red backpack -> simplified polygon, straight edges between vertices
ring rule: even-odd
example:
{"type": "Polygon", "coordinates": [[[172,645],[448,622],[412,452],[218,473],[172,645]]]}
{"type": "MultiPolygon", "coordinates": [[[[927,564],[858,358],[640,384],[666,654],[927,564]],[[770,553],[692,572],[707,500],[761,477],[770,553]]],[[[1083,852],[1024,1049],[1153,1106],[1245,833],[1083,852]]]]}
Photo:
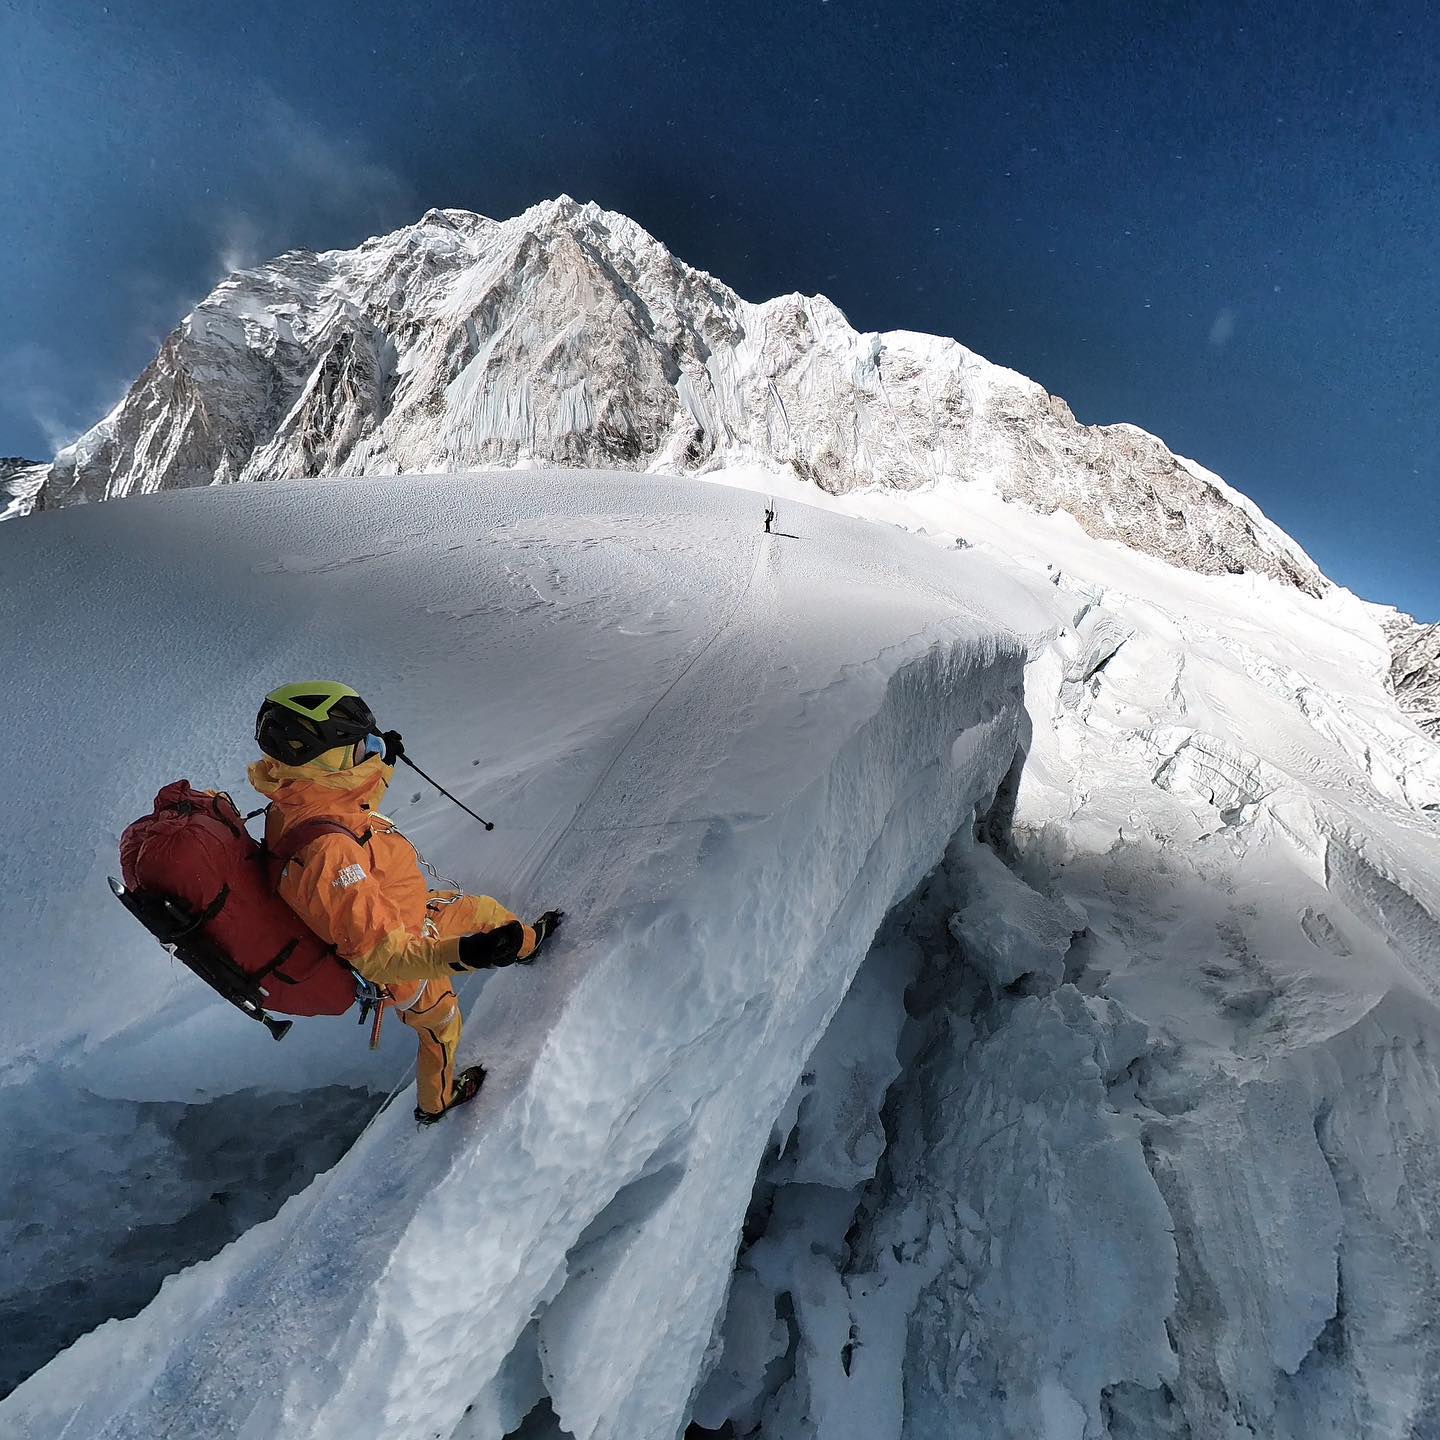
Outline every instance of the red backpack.
{"type": "Polygon", "coordinates": [[[266,1011],[305,1016],[343,1014],[359,999],[358,977],[321,938],[312,932],[276,891],[281,872],[297,850],[323,833],[353,833],[337,821],[317,819],[291,827],[275,850],[267,850],[246,831],[244,818],[226,793],[197,791],[182,779],[163,788],[156,797],[153,812],[130,825],[121,836],[120,856],[124,885],[111,878],[111,888],[126,907],[172,953],[227,1000],[267,1026],[278,1041],[290,1027],[290,1022],[272,1020],[266,1011]]]}

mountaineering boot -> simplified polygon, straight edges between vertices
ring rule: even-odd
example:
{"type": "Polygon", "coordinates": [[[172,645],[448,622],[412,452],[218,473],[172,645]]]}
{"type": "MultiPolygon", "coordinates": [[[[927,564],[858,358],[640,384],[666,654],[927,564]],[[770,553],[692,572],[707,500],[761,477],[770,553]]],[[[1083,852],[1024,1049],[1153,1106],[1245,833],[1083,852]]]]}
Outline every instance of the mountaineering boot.
{"type": "Polygon", "coordinates": [[[482,1066],[476,1065],[462,1071],[456,1078],[451,1101],[443,1110],[433,1113],[424,1110],[417,1106],[414,1110],[414,1117],[418,1125],[431,1125],[437,1122],[447,1113],[473,1099],[479,1092],[486,1073],[482,1066]]]}

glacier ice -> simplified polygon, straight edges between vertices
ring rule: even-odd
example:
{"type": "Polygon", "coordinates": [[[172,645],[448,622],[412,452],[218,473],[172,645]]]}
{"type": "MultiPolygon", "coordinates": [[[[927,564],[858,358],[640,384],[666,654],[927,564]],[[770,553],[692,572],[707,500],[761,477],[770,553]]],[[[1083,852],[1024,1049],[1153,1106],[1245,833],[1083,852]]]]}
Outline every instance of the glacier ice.
{"type": "Polygon", "coordinates": [[[343,670],[501,825],[489,841],[431,797],[391,796],[398,819],[441,866],[526,908],[560,902],[578,918],[551,966],[487,981],[466,996],[469,1044],[494,1070],[477,1111],[417,1141],[398,1104],[383,1112],[338,1165],[210,1260],[168,1280],[144,1312],[83,1337],[0,1404],[0,1424],[33,1435],[365,1435],[674,1437],[688,1425],[737,1437],[1110,1437],[1424,1435],[1438,1426],[1435,1244],[1440,750],[1395,707],[1389,647],[1373,608],[1334,588],[1314,595],[1263,574],[1194,574],[980,490],[823,493],[760,465],[716,471],[715,483],[547,472],[294,483],[185,492],[1,529],[13,693],[78,716],[80,745],[26,725],[25,788],[0,819],[14,983],[0,1026],[3,1083],[24,1095],[52,1072],[123,1103],[196,1101],[250,1087],[261,1065],[278,1091],[391,1082],[404,1072],[396,1048],[372,1058],[335,1024],[263,1047],[179,978],[97,895],[118,827],[171,770],[236,783],[254,694],[293,670],[343,670]],[[33,1034],[63,953],[77,996],[49,1053],[33,1034]],[[56,622],[18,607],[40,592],[68,597],[56,622]],[[760,534],[770,494],[798,541],[760,534]],[[73,661],[59,672],[36,639],[59,634],[73,661]],[[194,683],[177,696],[154,677],[179,665],[194,683]]]}
{"type": "Polygon", "coordinates": [[[240,1091],[199,1102],[106,1098],[41,1075],[33,1084],[12,1086],[0,1115],[0,1147],[8,1161],[0,1182],[0,1328],[5,1337],[0,1368],[1,1396],[96,1324],[140,1311],[173,1272],[217,1252],[342,1158],[381,1098],[362,1087],[318,1086],[299,1092],[240,1091]]]}
{"type": "MultiPolygon", "coordinates": [[[[500,824],[489,852],[433,804],[411,826],[423,849],[517,904],[564,903],[575,938],[543,969],[491,979],[471,1001],[471,1040],[492,1066],[484,1104],[419,1143],[400,1106],[382,1114],[336,1168],[212,1261],[171,1280],[141,1317],[95,1331],[18,1389],[3,1411],[37,1435],[73,1422],[98,1435],[148,1434],[181,1414],[222,1434],[353,1434],[370,1423],[410,1430],[487,1415],[511,1425],[530,1407],[517,1377],[538,1374],[571,1434],[660,1433],[687,1406],[721,1300],[764,1136],[753,1117],[778,1114],[886,909],[917,883],[963,813],[986,804],[1012,763],[1021,713],[1024,646],[974,595],[1009,596],[1011,617],[1042,628],[1045,614],[1021,586],[960,555],[936,572],[924,542],[815,514],[801,544],[764,536],[743,492],[687,483],[550,474],[541,477],[373,482],[361,507],[353,487],[330,484],[166,496],[159,524],[104,529],[104,547],[84,554],[94,593],[126,583],[129,603],[109,623],[183,649],[195,673],[184,697],[129,695],[126,722],[86,738],[112,829],[132,806],[137,735],[157,769],[210,754],[222,780],[244,760],[242,712],[279,667],[367,668],[366,695],[384,716],[420,708],[436,773],[469,776],[500,824]],[[234,585],[259,633],[242,642],[232,605],[217,605],[198,634],[188,591],[234,585]],[[686,606],[662,628],[642,619],[679,593],[686,606]],[[214,543],[215,508],[226,510],[224,546],[214,543]],[[538,1346],[539,1371],[511,1357],[538,1346]]],[[[260,1063],[242,1032],[220,1068],[197,1054],[182,1011],[164,1010],[157,965],[117,917],[85,915],[140,961],[132,979],[91,964],[95,993],[68,1021],[77,1074],[102,1073],[118,1088],[220,1082],[260,1063]]],[[[50,517],[13,559],[38,574],[80,559],[93,512],[50,517]]],[[[85,895],[111,860],[87,820],[56,843],[48,883],[85,895]]],[[[115,685],[116,668],[82,662],[114,645],[105,620],[85,632],[63,686],[115,685]]],[[[31,818],[74,814],[44,788],[84,782],[57,768],[38,778],[31,818]]],[[[40,997],[54,934],[33,938],[20,958],[40,997]]],[[[101,707],[52,690],[46,702],[97,715],[101,707]]],[[[292,1062],[312,1084],[322,1053],[292,1062]]]]}

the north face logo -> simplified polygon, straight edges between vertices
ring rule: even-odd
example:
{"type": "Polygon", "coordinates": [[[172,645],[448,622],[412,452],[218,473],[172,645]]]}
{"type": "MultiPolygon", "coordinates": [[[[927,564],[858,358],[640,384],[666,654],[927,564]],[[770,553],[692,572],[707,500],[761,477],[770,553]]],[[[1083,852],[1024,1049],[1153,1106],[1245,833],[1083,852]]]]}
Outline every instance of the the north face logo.
{"type": "Polygon", "coordinates": [[[346,888],[363,882],[367,874],[359,864],[350,864],[338,871],[332,883],[333,888],[346,888]]]}

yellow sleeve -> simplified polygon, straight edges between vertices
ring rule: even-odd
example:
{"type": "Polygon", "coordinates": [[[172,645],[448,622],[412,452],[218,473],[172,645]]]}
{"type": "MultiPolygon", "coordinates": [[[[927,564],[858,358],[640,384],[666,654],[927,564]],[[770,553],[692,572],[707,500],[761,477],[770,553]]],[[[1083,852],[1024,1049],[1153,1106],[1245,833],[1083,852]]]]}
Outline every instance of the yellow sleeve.
{"type": "Polygon", "coordinates": [[[376,984],[452,977],[459,969],[459,938],[427,939],[406,929],[380,883],[371,874],[368,849],[347,835],[327,832],[304,846],[283,870],[278,891],[299,917],[363,976],[376,984]]]}
{"type": "Polygon", "coordinates": [[[523,943],[518,953],[519,958],[528,958],[535,950],[538,942],[534,929],[520,921],[519,917],[490,896],[469,896],[469,915],[474,919],[473,932],[484,932],[518,920],[524,933],[523,943]]]}

